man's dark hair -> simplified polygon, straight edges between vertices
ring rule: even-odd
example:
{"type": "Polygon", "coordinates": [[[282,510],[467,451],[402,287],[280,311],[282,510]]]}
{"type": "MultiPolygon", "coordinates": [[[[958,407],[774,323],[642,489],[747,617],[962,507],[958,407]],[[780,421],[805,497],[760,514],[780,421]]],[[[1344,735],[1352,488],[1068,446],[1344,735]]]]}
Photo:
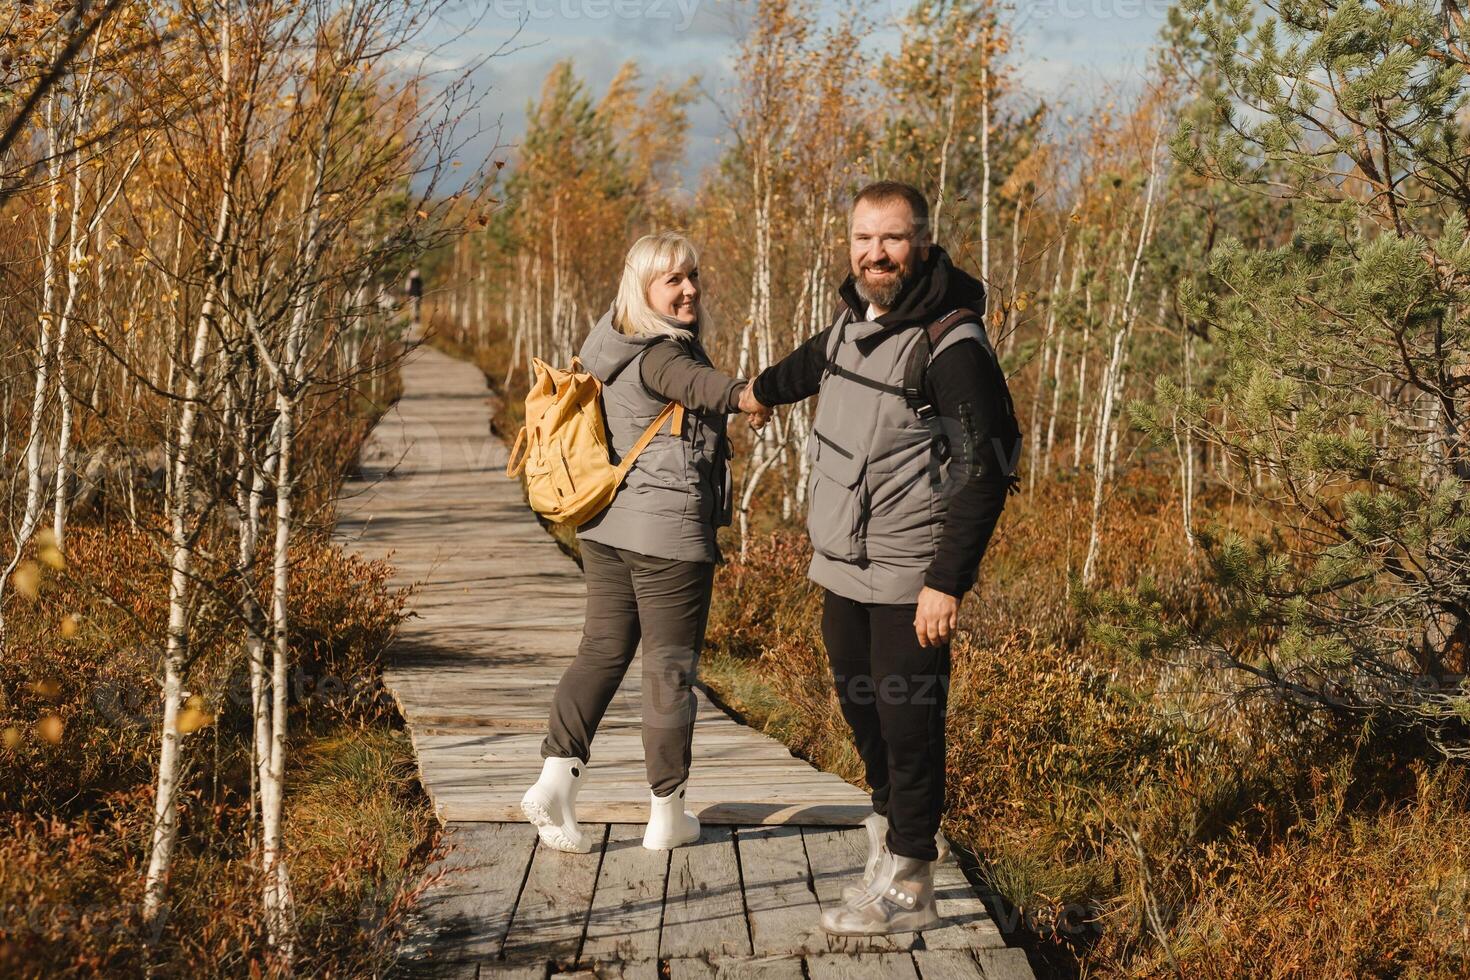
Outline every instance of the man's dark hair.
{"type": "Polygon", "coordinates": [[[922,192],[912,185],[897,181],[877,181],[864,186],[855,196],[852,203],[854,209],[860,203],[865,201],[878,205],[882,205],[901,200],[907,203],[914,217],[916,235],[920,238],[927,238],[929,218],[929,208],[928,203],[922,192]]]}

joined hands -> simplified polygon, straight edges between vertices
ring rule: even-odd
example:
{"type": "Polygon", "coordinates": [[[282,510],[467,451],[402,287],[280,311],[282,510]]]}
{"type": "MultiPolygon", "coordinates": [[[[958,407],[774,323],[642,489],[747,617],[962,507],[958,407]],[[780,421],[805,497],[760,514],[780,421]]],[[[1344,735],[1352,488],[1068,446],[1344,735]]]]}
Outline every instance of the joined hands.
{"type": "Polygon", "coordinates": [[[758,401],[755,397],[753,391],[753,383],[748,383],[741,391],[739,406],[740,410],[748,416],[749,423],[752,429],[759,430],[770,420],[771,409],[758,401]]]}

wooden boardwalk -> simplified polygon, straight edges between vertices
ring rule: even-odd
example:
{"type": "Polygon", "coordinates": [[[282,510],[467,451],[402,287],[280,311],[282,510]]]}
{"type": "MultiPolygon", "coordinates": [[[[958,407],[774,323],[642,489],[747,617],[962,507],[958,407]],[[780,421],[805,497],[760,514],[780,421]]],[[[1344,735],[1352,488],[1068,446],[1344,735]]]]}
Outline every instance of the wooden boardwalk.
{"type": "Polygon", "coordinates": [[[1031,977],[1023,952],[1009,949],[957,866],[942,865],[937,876],[944,927],[920,934],[844,943],[821,934],[818,914],[861,869],[865,846],[858,822],[869,810],[865,794],[834,775],[818,771],[771,738],[735,722],[701,695],[687,803],[707,826],[698,844],[670,852],[645,852],[640,843],[648,796],[638,729],[639,668],[636,661],[597,736],[577,809],[599,845],[588,855],[568,855],[541,846],[519,812],[519,798],[540,770],[539,747],[554,684],[577,650],[585,592],[580,572],[525,507],[519,486],[503,476],[506,447],[489,432],[490,396],[478,368],[420,346],[403,363],[403,397],[378,425],[363,452],[359,476],[344,487],[336,536],[359,555],[391,559],[398,584],[416,584],[413,613],[394,639],[386,680],[409,726],[424,783],[453,847],[442,866],[448,873],[422,904],[422,930],[409,949],[409,971],[456,977],[541,976],[581,967],[600,977],[1031,977]]]}

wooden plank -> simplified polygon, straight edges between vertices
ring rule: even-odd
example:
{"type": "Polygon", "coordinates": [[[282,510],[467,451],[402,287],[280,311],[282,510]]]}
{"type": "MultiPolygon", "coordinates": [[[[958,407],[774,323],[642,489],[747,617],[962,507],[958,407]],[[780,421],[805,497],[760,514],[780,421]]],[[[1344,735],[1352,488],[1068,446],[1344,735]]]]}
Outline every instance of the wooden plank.
{"type": "Polygon", "coordinates": [[[746,920],[733,833],[725,826],[704,827],[699,842],[671,850],[659,954],[661,958],[749,955],[752,951],[746,920]]]}
{"type": "Polygon", "coordinates": [[[444,877],[428,889],[414,913],[418,923],[413,941],[405,950],[405,969],[449,963],[495,959],[501,953],[515,903],[537,840],[535,830],[526,824],[451,824],[445,831],[446,854],[429,869],[430,874],[444,873],[444,877]]]}
{"type": "Polygon", "coordinates": [[[715,980],[717,969],[712,963],[702,959],[681,957],[668,960],[670,980],[715,980]]]}
{"type": "MultiPolygon", "coordinates": [[[[820,782],[798,783],[782,793],[787,799],[773,800],[770,780],[780,778],[779,772],[759,779],[744,777],[741,781],[705,780],[698,783],[690,782],[686,798],[688,806],[712,806],[720,804],[736,804],[752,808],[762,804],[767,812],[779,812],[797,816],[817,807],[837,808],[846,813],[860,808],[848,804],[839,788],[820,782]],[[806,794],[802,800],[789,799],[798,793],[806,794]]],[[[441,781],[443,790],[477,788],[485,802],[517,803],[525,789],[531,785],[539,774],[540,766],[521,768],[478,768],[446,766],[427,756],[421,768],[426,776],[441,781]]],[[[603,822],[596,817],[596,807],[604,801],[612,803],[640,802],[648,807],[648,788],[641,775],[628,775],[619,785],[597,787],[597,798],[588,803],[578,802],[578,813],[585,821],[603,822]]]]}
{"type": "Polygon", "coordinates": [[[488,980],[493,977],[497,980],[544,980],[548,977],[549,969],[547,963],[533,964],[510,964],[498,962],[486,962],[479,965],[479,980],[488,980]]]}
{"type": "Polygon", "coordinates": [[[1024,950],[1017,948],[995,949],[986,948],[974,950],[974,954],[981,967],[986,980],[1035,980],[1035,976],[1024,950]]]}
{"type": "MultiPolygon", "coordinates": [[[[789,788],[783,785],[779,798],[774,795],[771,780],[783,778],[787,772],[777,767],[740,770],[723,773],[707,767],[689,780],[690,796],[703,794],[706,799],[715,798],[715,791],[733,791],[752,801],[759,799],[752,791],[762,790],[766,804],[773,809],[796,810],[815,802],[861,808],[861,804],[851,804],[850,788],[835,777],[823,779],[813,777],[790,780],[789,788]]],[[[489,796],[514,789],[516,797],[540,774],[541,762],[537,756],[516,762],[480,763],[442,759],[432,754],[420,753],[424,768],[448,780],[480,780],[489,796]]],[[[647,804],[648,786],[642,769],[629,766],[609,774],[607,769],[595,770],[589,767],[589,780],[581,792],[595,797],[590,805],[579,799],[578,806],[596,805],[596,799],[627,800],[641,797],[647,804]]]]}
{"type": "Polygon", "coordinates": [[[788,957],[719,958],[709,961],[685,958],[670,960],[670,980],[804,980],[801,957],[788,957]]]}
{"type": "MultiPolygon", "coordinates": [[[[733,800],[700,801],[691,787],[685,806],[707,825],[744,826],[791,824],[822,826],[851,827],[860,822],[863,810],[843,804],[818,803],[809,805],[733,800]]],[[[501,799],[490,799],[471,781],[462,786],[440,786],[432,796],[439,819],[444,822],[512,822],[524,819],[519,808],[519,795],[530,782],[526,781],[516,793],[501,799]]],[[[646,795],[639,799],[607,799],[587,805],[578,799],[578,814],[583,823],[626,823],[647,820],[648,806],[646,795]]]]}
{"type": "Polygon", "coordinates": [[[977,961],[969,951],[956,949],[948,950],[920,949],[912,952],[913,957],[920,976],[924,980],[986,980],[977,961]]]}
{"type": "Polygon", "coordinates": [[[392,975],[403,980],[479,980],[479,964],[473,961],[456,960],[445,962],[438,962],[431,959],[397,964],[392,975]]]}
{"type": "Polygon", "coordinates": [[[595,842],[592,852],[585,854],[565,853],[538,843],[506,937],[503,958],[512,962],[574,960],[580,948],[596,882],[602,847],[608,833],[605,826],[587,827],[595,842]]]}
{"type": "Polygon", "coordinates": [[[820,908],[809,884],[809,869],[800,828],[792,826],[743,828],[735,832],[754,954],[761,955],[813,952],[827,950],[825,934],[820,931],[820,908]]]}
{"type": "Polygon", "coordinates": [[[610,827],[587,927],[586,936],[579,959],[585,961],[623,960],[657,960],[665,887],[671,852],[648,850],[642,847],[643,824],[615,824],[610,827]]]}
{"type": "Polygon", "coordinates": [[[846,954],[830,954],[808,957],[806,963],[810,980],[917,980],[918,976],[912,959],[907,952],[867,952],[846,954]]]}
{"type": "Polygon", "coordinates": [[[1005,948],[1005,940],[982,901],[976,894],[958,864],[952,861],[934,865],[934,875],[937,910],[943,921],[938,926],[924,932],[924,946],[931,949],[1005,948]]]}
{"type": "MultiPolygon", "coordinates": [[[[809,827],[803,829],[804,841],[812,875],[815,894],[822,909],[836,908],[842,905],[841,891],[844,886],[860,883],[867,856],[866,831],[858,829],[821,829],[809,827]]],[[[901,951],[913,948],[917,944],[918,934],[910,932],[876,937],[852,937],[824,936],[826,947],[833,951],[901,951]]]]}
{"type": "Polygon", "coordinates": [[[594,977],[598,980],[661,980],[658,961],[654,959],[619,961],[615,960],[598,962],[591,968],[578,974],[570,974],[567,976],[581,976],[594,977]]]}

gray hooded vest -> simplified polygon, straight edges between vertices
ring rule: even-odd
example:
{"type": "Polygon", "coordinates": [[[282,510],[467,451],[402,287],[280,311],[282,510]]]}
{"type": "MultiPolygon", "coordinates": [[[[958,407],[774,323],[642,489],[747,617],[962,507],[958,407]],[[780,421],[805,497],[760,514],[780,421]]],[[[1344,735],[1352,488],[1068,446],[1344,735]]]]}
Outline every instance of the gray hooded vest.
{"type": "MultiPolygon", "coordinates": [[[[717,561],[719,556],[715,541],[715,528],[730,524],[730,481],[725,438],[726,416],[705,414],[686,410],[682,435],[672,436],[668,422],[636,460],[609,507],[578,529],[579,538],[654,557],[686,561],[717,561]]],[[[650,347],[664,338],[629,336],[614,328],[610,309],[591,330],[578,354],[585,368],[603,382],[602,401],[610,437],[613,463],[618,462],[667,403],[643,385],[639,362],[650,347]]],[[[710,361],[696,338],[690,348],[695,357],[706,364],[710,361]]]]}
{"type": "MultiPolygon", "coordinates": [[[[806,452],[811,465],[808,489],[808,528],[814,552],[808,575],[815,583],[843,597],[866,603],[899,604],[915,603],[940,540],[949,493],[958,481],[950,481],[948,447],[956,437],[944,420],[921,420],[899,392],[879,390],[864,381],[901,390],[909,355],[925,330],[923,324],[895,329],[872,322],[851,322],[846,310],[832,330],[826,357],[840,372],[825,372],[806,452]]],[[[964,339],[989,343],[982,325],[962,322],[942,337],[930,357],[964,339]]]]}

